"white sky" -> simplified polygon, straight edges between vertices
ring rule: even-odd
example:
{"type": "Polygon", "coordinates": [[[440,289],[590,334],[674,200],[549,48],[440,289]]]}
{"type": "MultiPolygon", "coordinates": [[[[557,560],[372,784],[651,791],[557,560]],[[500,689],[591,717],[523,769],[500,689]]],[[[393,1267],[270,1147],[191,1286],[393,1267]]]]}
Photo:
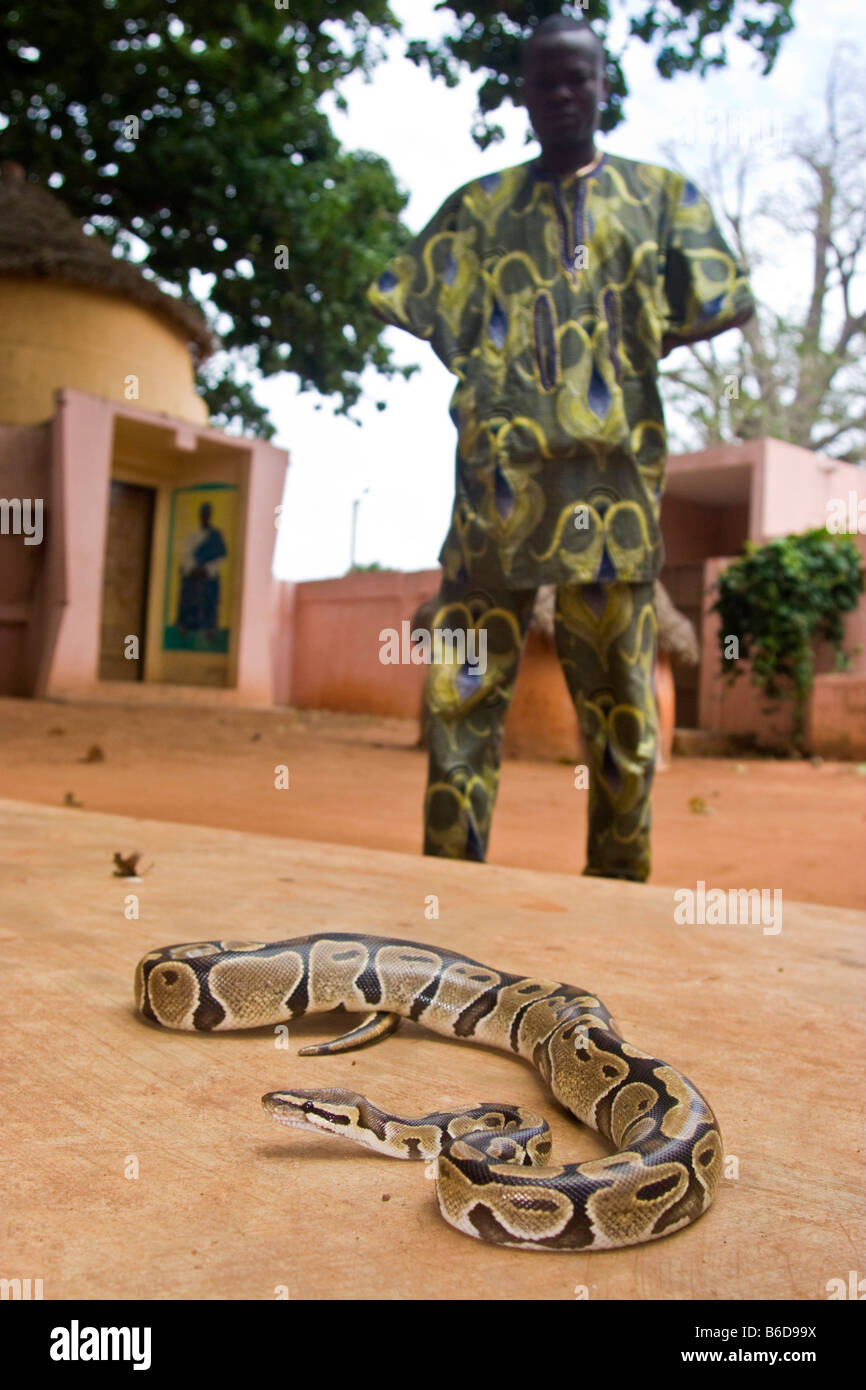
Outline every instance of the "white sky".
{"type": "MultiPolygon", "coordinates": [[[[388,381],[370,371],[368,393],[353,412],[363,425],[333,416],[331,403],[310,393],[298,394],[296,378],[286,373],[258,383],[255,393],[278,429],[274,442],[291,454],[274,570],[281,578],[312,579],[342,575],[349,565],[352,501],[368,488],[358,509],[356,561],[412,570],[433,567],[448,525],[453,497],[455,430],[446,411],[455,381],[425,343],[389,327],[384,332],[399,361],[421,364],[411,381],[388,381]],[[387,401],[386,411],[376,411],[375,399],[387,401]]],[[[821,121],[824,85],[834,46],[862,44],[866,34],[862,0],[797,1],[796,28],[785,42],[773,74],[762,79],[759,59],[743,42],[729,41],[729,67],[704,79],[685,74],[665,83],[656,72],[649,47],[633,39],[624,67],[631,91],[625,122],[598,144],[619,155],[668,164],[662,147],[672,140],[679,148],[678,162],[702,185],[713,128],[701,112],[766,111],[768,139],[761,155],[764,187],[785,178],[776,135],[795,138],[810,118],[821,121]]],[[[446,16],[433,13],[433,0],[392,0],[405,28],[368,84],[354,78],[342,88],[349,102],[348,114],[333,113],[333,128],[346,147],[369,149],[385,156],[411,199],[402,216],[413,232],[421,227],[452,190],[473,177],[526,160],[539,152],[537,144],[525,144],[526,114],[509,106],[493,117],[506,129],[506,140],[481,153],[469,135],[480,76],[470,74],[452,90],[399,56],[408,38],[431,37],[447,28],[446,16]]],[[[782,311],[801,299],[808,277],[807,245],[793,236],[772,248],[771,262],[755,275],[756,291],[782,311]]],[[[626,28],[622,21],[607,39],[616,52],[626,28]]]]}

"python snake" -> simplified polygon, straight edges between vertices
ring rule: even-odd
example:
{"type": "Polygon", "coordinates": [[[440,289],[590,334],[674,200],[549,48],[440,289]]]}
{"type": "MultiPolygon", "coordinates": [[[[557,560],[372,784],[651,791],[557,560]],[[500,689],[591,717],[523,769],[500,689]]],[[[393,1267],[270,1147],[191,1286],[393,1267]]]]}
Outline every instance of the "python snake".
{"type": "Polygon", "coordinates": [[[143,1016],[165,1027],[191,1031],[230,1030],[280,1024],[309,1013],[338,1009],[366,1015],[356,1027],[335,1041],[302,1048],[301,1055],[340,1053],[390,1035],[406,1017],[438,1033],[512,1051],[532,1062],[558,1100],[575,1116],[614,1143],[616,1154],[562,1167],[549,1164],[551,1140],[547,1121],[523,1107],[495,1102],[408,1119],[384,1112],[360,1095],[341,1089],[279,1090],[263,1097],[264,1108],[281,1123],[346,1137],[389,1157],[436,1161],[436,1187],[443,1216],[458,1230],[491,1243],[534,1250],[612,1249],[658,1239],[695,1221],[710,1206],[722,1172],[723,1146],[716,1118],[695,1086],[676,1070],[625,1041],[604,1005],[593,994],[558,981],[499,972],[447,949],[397,939],[331,932],[270,943],[215,941],[165,947],[148,953],[136,966],[136,1003],[143,1016]]]}

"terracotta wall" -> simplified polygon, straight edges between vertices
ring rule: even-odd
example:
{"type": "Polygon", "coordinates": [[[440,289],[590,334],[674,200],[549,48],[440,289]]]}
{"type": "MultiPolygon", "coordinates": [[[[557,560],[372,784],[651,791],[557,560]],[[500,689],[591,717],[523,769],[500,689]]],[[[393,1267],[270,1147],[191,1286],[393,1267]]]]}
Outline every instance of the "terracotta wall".
{"type": "Polygon", "coordinates": [[[866,760],[866,675],[828,674],[816,677],[810,704],[808,730],[811,753],[825,757],[866,760]]]}
{"type": "MultiPolygon", "coordinates": [[[[275,582],[274,602],[276,616],[273,652],[277,704],[412,718],[419,714],[425,666],[383,664],[379,660],[382,630],[395,629],[438,589],[439,570],[410,573],[362,573],[331,580],[300,583],[275,582]]],[[[733,734],[758,734],[765,743],[785,743],[791,736],[790,706],[769,710],[762,694],[751,685],[747,669],[733,687],[722,682],[718,654],[718,618],[710,612],[716,578],[731,560],[726,557],[665,571],[674,601],[686,609],[698,625],[703,657],[699,672],[677,667],[678,677],[687,676],[682,704],[697,711],[693,722],[704,730],[733,734]]],[[[575,716],[553,645],[537,633],[528,635],[512,705],[507,717],[504,750],[508,756],[548,758],[580,757],[575,716]]],[[[817,652],[818,687],[810,724],[817,746],[859,748],[864,733],[856,728],[862,704],[861,685],[866,679],[866,602],[846,623],[846,642],[851,646],[862,644],[849,677],[833,677],[831,654],[825,647],[817,652]]],[[[858,546],[866,554],[866,537],[858,537],[858,546]]]]}
{"type": "Polygon", "coordinates": [[[665,549],[665,566],[675,567],[701,562],[711,555],[735,553],[749,536],[749,504],[709,504],[669,494],[662,502],[661,525],[665,549]]]}
{"type": "Polygon", "coordinates": [[[419,604],[437,593],[440,575],[438,569],[407,574],[395,572],[360,572],[337,579],[282,585],[278,600],[278,632],[275,646],[277,702],[304,708],[343,710],[382,715],[414,716],[419,709],[425,667],[418,665],[391,665],[380,662],[380,632],[389,628],[400,630],[401,621],[409,619],[419,604]]]}
{"type": "MultiPolygon", "coordinates": [[[[401,621],[410,619],[418,605],[436,594],[441,576],[438,569],[411,573],[375,572],[348,575],[339,579],[299,583],[277,582],[274,657],[277,702],[304,708],[343,710],[374,715],[419,718],[425,665],[392,665],[379,662],[380,634],[387,627],[400,631],[401,621]]],[[[513,700],[506,722],[504,754],[515,757],[558,758],[579,756],[576,720],[559,663],[551,643],[539,634],[530,633],[527,639],[513,700]]]]}

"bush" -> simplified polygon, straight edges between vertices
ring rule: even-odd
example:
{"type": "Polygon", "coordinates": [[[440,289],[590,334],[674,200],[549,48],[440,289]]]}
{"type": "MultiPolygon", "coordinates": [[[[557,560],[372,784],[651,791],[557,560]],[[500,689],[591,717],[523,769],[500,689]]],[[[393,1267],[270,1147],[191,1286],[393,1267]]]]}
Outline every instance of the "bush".
{"type": "Polygon", "coordinates": [[[743,554],[720,575],[717,584],[719,596],[710,610],[720,615],[719,639],[723,673],[730,685],[743,673],[738,661],[751,660],[751,681],[771,700],[794,699],[794,743],[798,751],[804,752],[805,713],[814,675],[814,643],[823,637],[835,647],[836,669],[846,669],[851,656],[843,650],[843,615],[855,609],[866,585],[866,579],[857,546],[848,536],[829,533],[824,527],[784,537],[760,545],[747,541],[743,554]],[[732,651],[731,637],[737,638],[736,649],[732,651]]]}

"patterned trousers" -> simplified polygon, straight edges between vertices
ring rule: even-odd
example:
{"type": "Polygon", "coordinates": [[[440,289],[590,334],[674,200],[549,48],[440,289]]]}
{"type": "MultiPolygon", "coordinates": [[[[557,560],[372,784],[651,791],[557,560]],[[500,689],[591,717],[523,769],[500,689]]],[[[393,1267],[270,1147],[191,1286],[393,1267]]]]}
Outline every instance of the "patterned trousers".
{"type": "MultiPolygon", "coordinates": [[[[653,682],[657,634],[653,583],[565,584],[557,588],[555,615],[556,648],[583,735],[588,761],[589,826],[585,874],[644,881],[650,873],[650,793],[656,758],[657,721],[653,682]]],[[[435,641],[425,683],[423,725],[430,758],[424,809],[424,855],[484,861],[498,786],[503,722],[512,697],[524,641],[532,614],[537,589],[489,591],[443,579],[431,628],[443,632],[438,649],[435,641]],[[444,630],[465,635],[467,661],[450,645],[444,630]],[[486,663],[480,660],[486,640],[486,663]]]]}

